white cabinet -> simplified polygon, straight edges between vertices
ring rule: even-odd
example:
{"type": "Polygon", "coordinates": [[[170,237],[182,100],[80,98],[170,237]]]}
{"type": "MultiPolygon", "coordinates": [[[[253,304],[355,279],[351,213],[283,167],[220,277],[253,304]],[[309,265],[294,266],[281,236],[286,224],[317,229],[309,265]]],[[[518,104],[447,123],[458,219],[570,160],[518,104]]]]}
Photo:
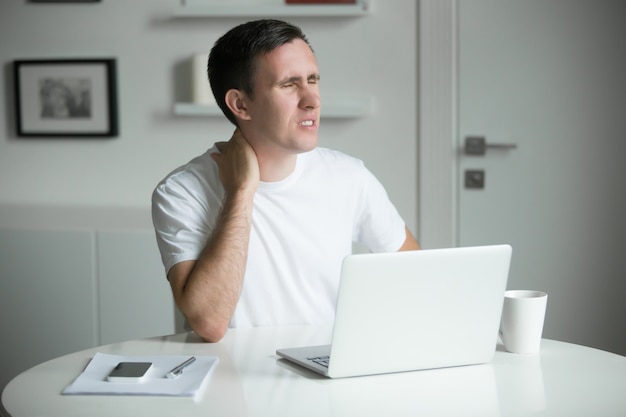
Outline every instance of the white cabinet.
{"type": "Polygon", "coordinates": [[[93,272],[95,261],[92,236],[88,233],[67,231],[0,230],[0,333],[2,340],[0,344],[0,391],[10,379],[26,369],[51,358],[96,345],[97,340],[97,314],[94,304],[97,287],[93,272]]]}
{"type": "Polygon", "coordinates": [[[174,333],[174,304],[170,288],[160,258],[154,232],[150,231],[98,231],[96,235],[97,259],[98,303],[100,335],[99,345],[139,338],[174,333]]]}
{"type": "Polygon", "coordinates": [[[124,214],[116,219],[115,210],[107,210],[106,223],[93,220],[97,217],[82,210],[65,210],[67,217],[56,216],[53,209],[41,208],[33,210],[0,210],[0,336],[0,391],[8,381],[21,372],[46,360],[82,349],[131,339],[175,333],[175,308],[157,248],[154,232],[146,227],[132,228],[139,218],[149,217],[149,212],[134,217],[124,214]],[[54,230],[41,219],[51,220],[54,230]],[[92,228],[85,227],[88,222],[92,228]]]}

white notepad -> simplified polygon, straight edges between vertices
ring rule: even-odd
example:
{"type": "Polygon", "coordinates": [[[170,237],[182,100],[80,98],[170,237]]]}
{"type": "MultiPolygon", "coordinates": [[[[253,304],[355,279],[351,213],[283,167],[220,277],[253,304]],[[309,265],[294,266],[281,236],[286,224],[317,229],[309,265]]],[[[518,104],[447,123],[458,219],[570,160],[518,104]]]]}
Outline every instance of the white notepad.
{"type": "Polygon", "coordinates": [[[127,395],[150,396],[170,396],[199,398],[212,372],[220,360],[214,356],[196,356],[196,361],[184,369],[183,373],[175,379],[165,378],[166,373],[189,358],[190,355],[123,356],[100,353],[96,353],[86,368],[62,393],[66,395],[127,395]],[[146,374],[143,382],[133,383],[117,383],[107,381],[107,376],[118,363],[123,361],[140,362],[152,362],[153,366],[146,374]]]}

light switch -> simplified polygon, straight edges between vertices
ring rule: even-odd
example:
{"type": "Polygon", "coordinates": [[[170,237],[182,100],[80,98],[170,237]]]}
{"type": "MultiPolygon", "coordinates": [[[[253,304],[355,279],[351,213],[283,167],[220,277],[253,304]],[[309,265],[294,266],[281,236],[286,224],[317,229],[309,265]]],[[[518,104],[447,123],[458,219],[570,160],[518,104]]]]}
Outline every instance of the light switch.
{"type": "Polygon", "coordinates": [[[484,189],[485,185],[485,170],[465,170],[465,188],[470,189],[484,189]]]}

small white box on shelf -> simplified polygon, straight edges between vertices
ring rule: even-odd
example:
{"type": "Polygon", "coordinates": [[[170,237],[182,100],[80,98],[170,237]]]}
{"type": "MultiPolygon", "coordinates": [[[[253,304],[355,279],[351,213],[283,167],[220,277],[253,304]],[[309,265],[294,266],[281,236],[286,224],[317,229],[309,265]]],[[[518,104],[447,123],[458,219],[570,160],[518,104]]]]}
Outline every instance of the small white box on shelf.
{"type": "Polygon", "coordinates": [[[208,52],[206,53],[200,53],[194,54],[191,58],[190,73],[191,71],[190,81],[191,97],[191,101],[196,104],[215,104],[215,100],[212,92],[208,78],[207,70],[208,56],[208,52]]]}

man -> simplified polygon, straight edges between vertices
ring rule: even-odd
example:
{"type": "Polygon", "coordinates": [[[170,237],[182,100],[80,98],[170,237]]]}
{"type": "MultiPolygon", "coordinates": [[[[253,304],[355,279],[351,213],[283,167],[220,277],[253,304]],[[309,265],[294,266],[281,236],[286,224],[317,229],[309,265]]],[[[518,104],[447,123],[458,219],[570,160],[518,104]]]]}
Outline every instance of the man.
{"type": "Polygon", "coordinates": [[[216,42],[209,56],[208,75],[217,103],[236,128],[229,142],[217,142],[212,149],[171,173],[158,185],[153,194],[153,220],[163,261],[176,303],[196,333],[208,342],[220,341],[229,326],[332,323],[342,259],[351,252],[354,240],[374,251],[410,250],[419,248],[380,184],[360,161],[337,152],[317,147],[320,116],[319,72],[314,54],[304,34],[295,26],[276,20],[260,20],[234,27],[216,42]]]}

